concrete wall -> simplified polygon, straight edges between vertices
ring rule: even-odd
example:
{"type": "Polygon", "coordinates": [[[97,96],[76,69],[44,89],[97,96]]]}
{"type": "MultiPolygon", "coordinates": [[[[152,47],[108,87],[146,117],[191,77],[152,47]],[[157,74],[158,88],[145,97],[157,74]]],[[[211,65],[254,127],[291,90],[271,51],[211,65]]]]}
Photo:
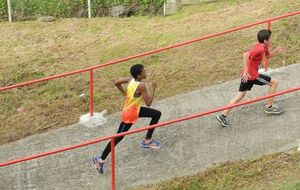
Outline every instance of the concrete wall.
{"type": "Polygon", "coordinates": [[[181,5],[188,5],[197,4],[205,2],[212,2],[217,0],[181,0],[181,5]]]}
{"type": "Polygon", "coordinates": [[[168,15],[176,13],[181,7],[181,6],[185,5],[189,5],[198,4],[205,2],[212,2],[216,0],[167,0],[165,1],[164,10],[164,15],[168,15]]]}
{"type": "Polygon", "coordinates": [[[164,15],[168,15],[176,13],[180,8],[181,6],[181,0],[166,0],[164,6],[164,15]]]}

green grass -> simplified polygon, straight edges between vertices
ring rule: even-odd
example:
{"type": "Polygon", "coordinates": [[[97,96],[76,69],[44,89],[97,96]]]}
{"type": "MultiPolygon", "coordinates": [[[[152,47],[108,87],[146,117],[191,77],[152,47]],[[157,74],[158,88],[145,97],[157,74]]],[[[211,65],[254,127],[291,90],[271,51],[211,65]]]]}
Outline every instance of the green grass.
{"type": "MultiPolygon", "coordinates": [[[[48,23],[35,22],[31,21],[11,23],[0,22],[0,67],[0,87],[5,86],[89,67],[128,56],[173,44],[189,40],[252,22],[273,17],[289,12],[297,11],[300,4],[300,0],[273,0],[266,2],[262,0],[246,1],[241,0],[233,1],[217,1],[200,5],[183,7],[181,11],[174,15],[166,17],[161,16],[151,17],[136,16],[128,18],[60,19],[56,22],[48,23]]],[[[135,63],[143,63],[146,67],[149,77],[146,82],[157,80],[158,84],[157,88],[156,99],[161,99],[216,84],[222,81],[234,79],[240,76],[242,64],[242,53],[246,51],[255,43],[257,31],[266,25],[248,28],[244,30],[170,50],[153,55],[122,63],[95,71],[94,89],[95,95],[94,107],[96,112],[106,109],[111,113],[119,111],[122,106],[123,98],[113,86],[111,80],[128,75],[130,66],[135,63]]],[[[0,93],[0,111],[0,145],[9,142],[34,134],[66,126],[78,122],[80,116],[89,111],[89,102],[85,99],[78,98],[82,94],[89,95],[89,77],[88,72],[64,78],[28,86],[0,93]],[[17,110],[23,108],[23,113],[17,110]]],[[[273,37],[273,46],[285,46],[289,48],[288,52],[275,58],[271,62],[272,68],[300,62],[300,43],[299,39],[300,21],[299,16],[295,16],[272,23],[273,37]]]]}
{"type": "Polygon", "coordinates": [[[292,150],[287,153],[279,153],[270,155],[266,155],[254,160],[246,160],[231,162],[227,162],[208,169],[193,176],[179,177],[161,183],[145,186],[137,187],[133,187],[132,190],[300,190],[300,170],[299,166],[300,160],[300,153],[292,150]]]}
{"type": "Polygon", "coordinates": [[[278,189],[280,190],[296,190],[300,189],[300,180],[296,181],[288,182],[282,185],[283,186],[278,189]]]}

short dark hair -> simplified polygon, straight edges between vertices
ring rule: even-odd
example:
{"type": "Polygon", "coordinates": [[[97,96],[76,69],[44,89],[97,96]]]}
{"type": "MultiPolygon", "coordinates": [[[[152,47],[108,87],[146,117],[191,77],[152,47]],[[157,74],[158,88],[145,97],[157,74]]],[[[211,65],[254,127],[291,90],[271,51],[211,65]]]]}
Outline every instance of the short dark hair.
{"type": "Polygon", "coordinates": [[[272,33],[271,30],[265,29],[261,30],[260,30],[257,35],[257,40],[258,38],[259,43],[264,43],[264,40],[269,40],[270,37],[272,33]]]}
{"type": "Polygon", "coordinates": [[[144,68],[145,67],[141,64],[136,64],[132,66],[130,70],[130,72],[132,76],[132,77],[136,79],[139,74],[141,74],[144,68]]]}

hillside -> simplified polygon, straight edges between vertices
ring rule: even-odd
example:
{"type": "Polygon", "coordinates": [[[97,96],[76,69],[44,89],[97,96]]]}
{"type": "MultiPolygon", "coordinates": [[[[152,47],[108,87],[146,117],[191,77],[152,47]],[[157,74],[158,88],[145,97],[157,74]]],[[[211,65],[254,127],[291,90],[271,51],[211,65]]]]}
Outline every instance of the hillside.
{"type": "MultiPolygon", "coordinates": [[[[285,13],[296,11],[300,6],[300,0],[271,0],[266,2],[262,0],[245,1],[241,0],[232,0],[228,1],[218,1],[195,6],[185,7],[177,14],[172,16],[143,17],[139,16],[127,18],[61,19],[52,23],[43,23],[34,21],[11,23],[0,23],[0,67],[0,87],[67,72],[103,63],[157,48],[203,36],[245,24],[281,15],[285,13]]],[[[242,53],[255,43],[257,31],[266,25],[251,28],[194,44],[109,67],[95,71],[95,111],[108,110],[110,114],[120,110],[123,100],[119,93],[111,83],[112,79],[128,75],[128,69],[132,63],[144,63],[149,73],[148,81],[156,80],[158,84],[156,99],[161,99],[220,83],[227,80],[238,78],[240,73],[242,61],[242,53]]],[[[0,93],[0,145],[34,134],[41,133],[78,122],[80,116],[89,111],[89,105],[85,98],[78,97],[83,93],[88,99],[89,89],[89,74],[80,74],[40,84],[33,85],[0,93]]],[[[289,48],[288,52],[272,60],[271,66],[276,67],[295,63],[300,60],[300,21],[299,16],[295,16],[272,23],[273,36],[273,46],[285,46],[289,48]]]]}

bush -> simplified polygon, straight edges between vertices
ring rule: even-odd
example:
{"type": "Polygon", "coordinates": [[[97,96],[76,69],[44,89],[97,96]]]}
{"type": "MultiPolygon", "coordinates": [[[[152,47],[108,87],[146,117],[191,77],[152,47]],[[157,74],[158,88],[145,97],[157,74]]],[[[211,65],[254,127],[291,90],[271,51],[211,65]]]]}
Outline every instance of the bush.
{"type": "MultiPolygon", "coordinates": [[[[51,16],[68,18],[69,17],[87,17],[88,13],[87,6],[87,0],[11,0],[12,7],[13,11],[13,20],[26,20],[40,16],[51,16]]],[[[92,12],[93,16],[108,16],[112,6],[123,4],[127,5],[131,10],[133,14],[146,15],[154,15],[162,13],[164,0],[91,0],[92,4],[92,12]]],[[[7,19],[7,1],[0,1],[0,19],[7,19]]]]}
{"type": "Polygon", "coordinates": [[[7,5],[7,1],[3,0],[4,1],[0,1],[0,20],[8,20],[8,14],[7,5]]]}

